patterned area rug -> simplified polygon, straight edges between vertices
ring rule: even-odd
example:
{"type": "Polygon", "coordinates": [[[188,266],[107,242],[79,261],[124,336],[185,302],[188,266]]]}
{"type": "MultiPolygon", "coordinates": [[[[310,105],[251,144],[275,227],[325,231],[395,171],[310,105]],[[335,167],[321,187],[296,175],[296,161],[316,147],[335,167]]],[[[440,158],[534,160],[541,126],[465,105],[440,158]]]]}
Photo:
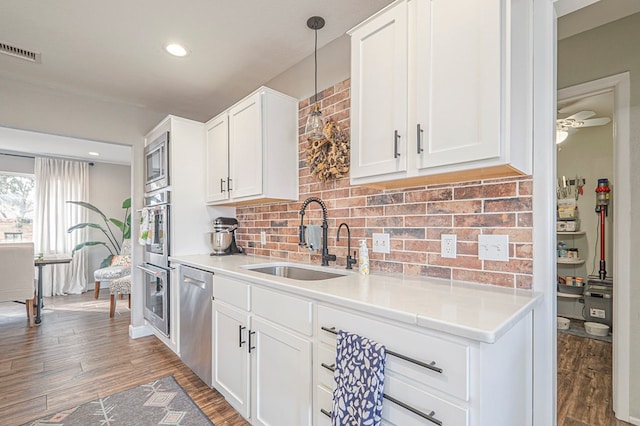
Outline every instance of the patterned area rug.
{"type": "Polygon", "coordinates": [[[191,425],[213,426],[213,424],[180,386],[173,377],[169,376],[151,383],[117,393],[55,414],[23,425],[36,426],[50,426],[54,425],[75,426],[87,426],[91,425],[112,426],[191,425]]]}

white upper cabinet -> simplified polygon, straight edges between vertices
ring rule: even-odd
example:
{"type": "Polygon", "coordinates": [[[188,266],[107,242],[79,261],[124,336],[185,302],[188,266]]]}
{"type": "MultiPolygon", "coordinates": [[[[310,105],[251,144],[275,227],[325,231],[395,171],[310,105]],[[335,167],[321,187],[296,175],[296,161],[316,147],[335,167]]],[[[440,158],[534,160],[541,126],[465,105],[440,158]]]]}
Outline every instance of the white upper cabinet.
{"type": "Polygon", "coordinates": [[[352,184],[366,184],[389,188],[416,184],[439,183],[531,173],[532,161],[531,106],[532,102],[531,56],[532,46],[530,5],[516,0],[399,0],[351,31],[352,61],[352,184]],[[509,31],[514,27],[519,28],[519,35],[509,31]]]}
{"type": "Polygon", "coordinates": [[[372,19],[352,33],[352,77],[351,98],[352,142],[351,153],[351,177],[355,178],[407,170],[407,164],[407,98],[407,8],[405,2],[401,2],[372,19]]]}
{"type": "Polygon", "coordinates": [[[206,126],[206,195],[206,202],[214,202],[228,199],[229,169],[229,141],[228,116],[226,112],[209,121],[206,126]]]}
{"type": "Polygon", "coordinates": [[[207,204],[243,205],[281,200],[298,200],[298,103],[296,99],[264,87],[262,87],[207,123],[207,204]]]}

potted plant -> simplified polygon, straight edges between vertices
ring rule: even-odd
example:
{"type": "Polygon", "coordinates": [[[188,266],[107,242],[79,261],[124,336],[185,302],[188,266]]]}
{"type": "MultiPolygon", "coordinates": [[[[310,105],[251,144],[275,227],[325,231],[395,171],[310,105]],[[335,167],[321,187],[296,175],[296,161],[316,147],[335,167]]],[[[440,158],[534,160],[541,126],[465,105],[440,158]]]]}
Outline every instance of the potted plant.
{"type": "Polygon", "coordinates": [[[89,203],[80,201],[67,201],[67,203],[74,204],[88,209],[96,213],[103,219],[105,226],[99,224],[87,222],[77,224],[69,228],[66,232],[70,233],[78,229],[89,228],[99,229],[105,236],[107,241],[88,241],[77,244],[73,249],[72,255],[77,251],[87,247],[102,245],[108,249],[109,255],[100,263],[100,268],[109,266],[114,255],[120,254],[122,243],[125,239],[130,239],[131,235],[131,198],[127,198],[123,202],[121,207],[124,209],[123,221],[113,218],[108,218],[103,212],[93,205],[89,203]],[[120,239],[115,236],[112,225],[118,228],[123,236],[120,239]]]}

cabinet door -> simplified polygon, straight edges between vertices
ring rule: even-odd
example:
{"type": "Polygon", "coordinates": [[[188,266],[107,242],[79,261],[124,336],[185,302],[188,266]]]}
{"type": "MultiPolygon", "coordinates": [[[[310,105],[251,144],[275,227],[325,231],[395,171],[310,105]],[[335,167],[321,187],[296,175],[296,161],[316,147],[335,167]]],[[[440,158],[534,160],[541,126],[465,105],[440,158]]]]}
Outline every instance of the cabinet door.
{"type": "Polygon", "coordinates": [[[262,112],[261,93],[257,93],[249,97],[229,110],[229,121],[230,173],[231,181],[229,185],[230,197],[234,199],[262,194],[262,160],[263,156],[262,131],[262,112]]]}
{"type": "Polygon", "coordinates": [[[243,417],[248,418],[250,412],[249,395],[249,385],[248,374],[249,370],[248,359],[248,345],[247,341],[249,332],[247,328],[248,320],[248,313],[218,301],[214,301],[213,308],[213,334],[214,338],[213,351],[213,372],[214,386],[243,417]]]}
{"type": "Polygon", "coordinates": [[[411,79],[415,89],[417,123],[411,123],[413,135],[420,133],[420,147],[412,146],[412,150],[420,150],[416,164],[419,169],[443,166],[501,157],[501,96],[505,96],[501,89],[502,68],[501,57],[501,0],[418,0],[411,11],[416,11],[415,58],[415,74],[411,79]]]}
{"type": "Polygon", "coordinates": [[[227,189],[229,173],[228,167],[229,161],[228,148],[229,144],[228,117],[226,112],[207,123],[206,130],[206,202],[213,202],[221,200],[225,200],[229,198],[229,193],[227,189]]]}
{"type": "Polygon", "coordinates": [[[312,353],[310,340],[302,338],[255,315],[252,319],[252,344],[255,348],[252,353],[252,425],[264,425],[295,426],[311,424],[312,384],[312,353]]]}
{"type": "Polygon", "coordinates": [[[351,35],[351,46],[352,58],[351,66],[352,86],[351,129],[353,142],[351,150],[351,178],[373,176],[407,170],[407,61],[407,3],[402,1],[357,29],[351,35]]]}

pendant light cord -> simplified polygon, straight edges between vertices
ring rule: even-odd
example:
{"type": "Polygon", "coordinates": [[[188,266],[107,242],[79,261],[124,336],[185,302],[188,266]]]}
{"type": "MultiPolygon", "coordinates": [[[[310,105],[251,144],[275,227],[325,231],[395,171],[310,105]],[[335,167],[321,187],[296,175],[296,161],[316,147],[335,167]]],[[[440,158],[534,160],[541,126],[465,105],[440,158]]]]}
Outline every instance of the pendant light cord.
{"type": "Polygon", "coordinates": [[[317,89],[317,24],[315,29],[314,27],[315,40],[314,49],[314,79],[315,83],[314,87],[315,93],[315,99],[316,109],[317,107],[317,94],[318,90],[317,89]]]}

